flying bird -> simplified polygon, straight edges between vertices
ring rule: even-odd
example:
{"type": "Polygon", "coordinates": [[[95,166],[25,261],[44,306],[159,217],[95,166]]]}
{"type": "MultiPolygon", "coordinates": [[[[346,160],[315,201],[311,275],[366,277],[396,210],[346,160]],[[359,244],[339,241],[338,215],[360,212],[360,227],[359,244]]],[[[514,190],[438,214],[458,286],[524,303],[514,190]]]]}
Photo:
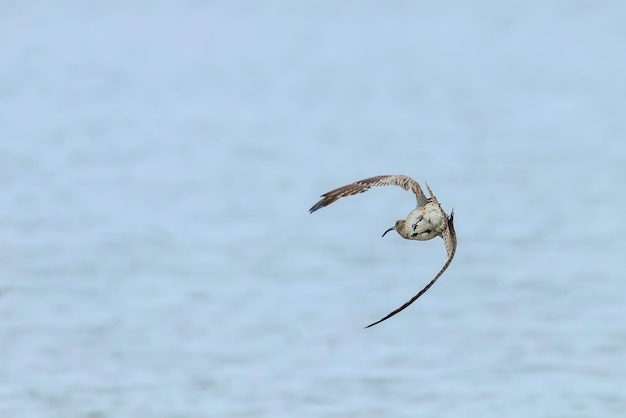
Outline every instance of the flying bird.
{"type": "Polygon", "coordinates": [[[454,211],[449,215],[444,211],[430,187],[425,183],[430,196],[426,197],[419,183],[410,177],[403,175],[381,175],[357,181],[330,191],[322,195],[322,199],[310,208],[309,212],[312,213],[335,202],[340,198],[367,192],[370,188],[394,185],[399,186],[406,190],[410,190],[415,194],[417,201],[417,207],[410,212],[405,220],[397,220],[394,226],[388,229],[383,233],[383,237],[389,232],[394,230],[402,237],[406,239],[424,241],[440,236],[443,240],[447,255],[446,260],[440,270],[435,276],[423,289],[401,306],[379,320],[365,327],[368,328],[388,319],[408,307],[427,291],[441,276],[449,266],[455,254],[457,243],[453,220],[454,211]]]}

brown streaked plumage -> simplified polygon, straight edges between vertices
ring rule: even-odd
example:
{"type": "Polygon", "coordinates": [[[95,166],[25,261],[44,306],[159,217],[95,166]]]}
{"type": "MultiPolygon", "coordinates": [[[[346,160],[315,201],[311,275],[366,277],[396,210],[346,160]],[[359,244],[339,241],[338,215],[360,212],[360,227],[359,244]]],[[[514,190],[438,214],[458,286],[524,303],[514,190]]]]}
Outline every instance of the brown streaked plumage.
{"type": "Polygon", "coordinates": [[[447,257],[442,267],[435,277],[418,293],[404,304],[381,319],[367,326],[368,328],[381,322],[395,315],[406,308],[426,292],[443,274],[450,264],[455,254],[457,243],[453,220],[454,216],[454,211],[448,216],[441,206],[427,183],[426,184],[430,197],[426,197],[418,182],[407,176],[401,175],[382,175],[360,180],[348,185],[340,187],[322,195],[322,199],[309,209],[310,213],[329,205],[341,198],[365,192],[374,187],[396,185],[411,191],[416,195],[417,207],[409,213],[406,219],[396,221],[395,226],[386,230],[383,236],[392,229],[405,239],[425,241],[438,236],[442,237],[446,249],[447,257]]]}
{"type": "Polygon", "coordinates": [[[322,199],[313,206],[308,212],[312,213],[317,210],[333,203],[343,197],[359,194],[367,191],[374,187],[379,187],[393,185],[401,186],[405,190],[411,189],[417,198],[418,206],[423,206],[428,200],[418,183],[410,177],[402,175],[382,175],[360,180],[355,182],[335,189],[322,195],[322,199]]]}

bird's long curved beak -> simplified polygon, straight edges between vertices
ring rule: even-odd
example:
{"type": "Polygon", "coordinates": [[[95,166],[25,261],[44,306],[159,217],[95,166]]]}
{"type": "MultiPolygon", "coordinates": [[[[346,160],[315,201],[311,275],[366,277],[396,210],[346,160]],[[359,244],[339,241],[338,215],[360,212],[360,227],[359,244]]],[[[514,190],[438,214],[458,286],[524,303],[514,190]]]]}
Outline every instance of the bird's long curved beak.
{"type": "Polygon", "coordinates": [[[389,232],[395,229],[395,227],[392,227],[390,228],[383,233],[382,236],[383,237],[389,232]]]}

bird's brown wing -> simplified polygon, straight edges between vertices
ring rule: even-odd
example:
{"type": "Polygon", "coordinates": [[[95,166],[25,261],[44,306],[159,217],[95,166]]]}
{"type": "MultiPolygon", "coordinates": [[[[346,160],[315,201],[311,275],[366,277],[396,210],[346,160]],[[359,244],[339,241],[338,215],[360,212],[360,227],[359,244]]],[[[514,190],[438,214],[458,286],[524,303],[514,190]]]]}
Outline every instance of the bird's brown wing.
{"type": "Polygon", "coordinates": [[[447,254],[447,258],[441,269],[433,279],[417,294],[401,306],[381,319],[365,327],[368,328],[386,320],[400,312],[406,308],[414,302],[427,291],[428,291],[433,284],[438,280],[448,267],[454,257],[457,245],[457,240],[453,222],[453,211],[448,219],[447,227],[442,234],[443,239],[447,254]]]}
{"type": "Polygon", "coordinates": [[[335,189],[322,195],[322,199],[309,209],[310,214],[311,213],[332,203],[343,197],[351,196],[365,192],[372,188],[392,185],[396,185],[408,190],[413,191],[417,199],[418,207],[422,207],[426,204],[428,199],[424,194],[418,182],[407,176],[403,175],[381,175],[357,181],[353,183],[335,189]]]}

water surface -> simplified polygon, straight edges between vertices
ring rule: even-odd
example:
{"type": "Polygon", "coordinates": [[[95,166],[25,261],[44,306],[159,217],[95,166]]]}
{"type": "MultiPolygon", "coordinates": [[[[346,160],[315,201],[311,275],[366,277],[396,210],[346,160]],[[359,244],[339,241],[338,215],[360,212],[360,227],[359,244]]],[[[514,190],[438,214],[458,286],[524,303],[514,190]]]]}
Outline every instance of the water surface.
{"type": "Polygon", "coordinates": [[[505,4],[333,2],[251,4],[247,2],[109,2],[96,5],[68,0],[54,3],[21,3],[3,8],[1,21],[0,122],[0,409],[1,417],[419,417],[619,417],[626,411],[626,350],[624,261],[626,156],[624,25],[626,7],[620,2],[509,2],[505,4]],[[448,211],[454,206],[459,244],[456,258],[442,279],[419,301],[393,319],[366,331],[362,328],[402,303],[429,281],[446,257],[441,240],[411,242],[380,234],[414,207],[414,197],[398,188],[381,189],[340,202],[310,216],[307,211],[321,193],[361,178],[396,172],[428,182],[448,211]]]}

